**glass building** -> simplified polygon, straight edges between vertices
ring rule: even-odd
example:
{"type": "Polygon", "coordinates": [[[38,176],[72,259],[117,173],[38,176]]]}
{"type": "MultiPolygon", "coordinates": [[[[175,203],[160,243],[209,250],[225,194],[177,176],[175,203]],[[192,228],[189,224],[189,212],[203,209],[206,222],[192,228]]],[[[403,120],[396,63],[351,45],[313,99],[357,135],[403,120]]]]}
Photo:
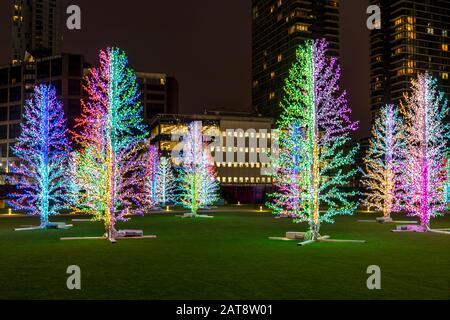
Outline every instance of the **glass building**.
{"type": "Polygon", "coordinates": [[[284,94],[283,88],[285,79],[288,75],[288,71],[294,60],[296,48],[307,39],[326,38],[330,43],[329,54],[333,56],[339,56],[339,1],[335,0],[300,1],[284,0],[252,0],[252,7],[252,61],[252,75],[253,79],[252,99],[254,108],[260,113],[266,116],[275,117],[280,113],[279,104],[284,94]]]}

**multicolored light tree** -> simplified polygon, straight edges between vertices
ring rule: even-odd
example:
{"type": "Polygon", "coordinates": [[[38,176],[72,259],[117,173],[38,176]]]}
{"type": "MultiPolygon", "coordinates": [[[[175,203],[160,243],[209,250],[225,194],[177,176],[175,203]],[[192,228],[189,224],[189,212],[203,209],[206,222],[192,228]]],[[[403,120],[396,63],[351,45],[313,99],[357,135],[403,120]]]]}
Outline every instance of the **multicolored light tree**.
{"type": "Polygon", "coordinates": [[[390,219],[390,216],[393,211],[398,211],[400,202],[403,195],[400,185],[400,175],[405,148],[405,127],[397,109],[394,105],[386,105],[380,109],[372,130],[372,136],[369,147],[364,161],[366,165],[366,170],[362,182],[368,191],[365,195],[364,204],[368,207],[373,207],[378,211],[383,212],[384,219],[390,219]]]}
{"type": "Polygon", "coordinates": [[[125,215],[129,213],[143,214],[143,198],[144,164],[138,157],[143,148],[146,135],[142,117],[142,107],[139,101],[139,92],[134,72],[127,66],[128,60],[125,53],[116,48],[109,48],[104,51],[100,51],[100,67],[91,69],[89,74],[85,79],[85,89],[88,94],[88,99],[83,102],[83,108],[81,117],[77,119],[76,127],[80,128],[80,132],[74,134],[75,139],[83,148],[77,160],[77,177],[82,192],[77,208],[81,211],[90,213],[94,215],[94,219],[104,221],[108,240],[114,240],[116,233],[115,224],[117,220],[125,221],[125,215]]]}
{"type": "Polygon", "coordinates": [[[349,119],[350,110],[347,105],[346,93],[339,90],[340,68],[336,58],[326,58],[327,43],[324,39],[316,41],[307,41],[296,50],[296,57],[285,83],[285,96],[281,104],[282,112],[279,127],[281,132],[279,144],[281,155],[284,151],[289,151],[292,164],[285,165],[289,159],[279,161],[277,172],[274,177],[275,185],[278,190],[274,193],[272,206],[275,214],[283,213],[294,217],[294,222],[308,222],[310,228],[306,235],[307,240],[316,240],[320,237],[319,230],[323,222],[333,223],[334,215],[352,214],[357,202],[350,200],[358,193],[344,189],[357,170],[348,168],[352,164],[358,147],[345,151],[346,143],[351,139],[349,133],[357,129],[357,124],[349,119]],[[298,161],[295,157],[302,157],[298,161]]]}
{"type": "Polygon", "coordinates": [[[196,216],[199,208],[204,208],[218,200],[218,183],[216,179],[213,161],[203,140],[202,127],[202,123],[197,120],[189,124],[188,131],[183,138],[183,147],[181,163],[181,168],[179,169],[177,178],[179,193],[179,203],[190,210],[194,217],[196,216]]]}
{"type": "Polygon", "coordinates": [[[195,121],[189,124],[188,131],[184,137],[183,135],[183,146],[181,160],[181,166],[179,170],[177,179],[179,192],[179,203],[184,207],[191,210],[191,213],[195,216],[201,206],[202,186],[202,176],[201,167],[204,146],[203,146],[202,123],[198,121],[195,121]]]}
{"type": "Polygon", "coordinates": [[[162,206],[175,202],[175,194],[176,188],[175,183],[175,179],[170,161],[165,157],[161,157],[158,166],[156,173],[156,201],[157,205],[162,206]]]}
{"type": "Polygon", "coordinates": [[[15,154],[20,160],[20,166],[11,166],[12,179],[11,183],[17,185],[17,191],[10,195],[12,208],[26,211],[29,215],[40,215],[40,226],[43,230],[49,226],[49,216],[58,214],[62,209],[66,209],[71,201],[69,194],[66,180],[69,154],[71,150],[67,135],[66,124],[62,104],[56,99],[56,91],[54,87],[45,85],[36,85],[32,98],[25,103],[23,123],[21,125],[21,133],[13,150],[15,154]]]}
{"type": "Polygon", "coordinates": [[[278,216],[295,218],[299,216],[303,213],[303,196],[307,186],[306,171],[301,168],[303,162],[307,162],[307,155],[302,151],[306,148],[300,125],[293,122],[288,128],[288,130],[279,132],[279,142],[281,149],[277,157],[273,157],[272,162],[273,167],[276,174],[273,181],[277,189],[271,196],[274,202],[269,202],[265,205],[272,209],[274,214],[278,216]]]}
{"type": "Polygon", "coordinates": [[[406,104],[402,104],[402,109],[407,127],[406,140],[407,144],[406,155],[403,167],[402,178],[402,186],[405,190],[404,203],[403,207],[410,215],[419,217],[423,231],[429,230],[430,219],[441,214],[444,210],[446,205],[444,192],[446,179],[445,157],[448,149],[449,128],[445,121],[448,111],[448,106],[443,92],[437,90],[436,80],[428,74],[419,74],[417,79],[412,80],[412,93],[404,95],[406,104]]]}
{"type": "Polygon", "coordinates": [[[144,162],[145,170],[144,184],[145,192],[145,207],[149,210],[151,210],[158,206],[157,193],[157,173],[159,165],[160,159],[159,152],[155,146],[151,145],[150,146],[145,154],[144,162]]]}

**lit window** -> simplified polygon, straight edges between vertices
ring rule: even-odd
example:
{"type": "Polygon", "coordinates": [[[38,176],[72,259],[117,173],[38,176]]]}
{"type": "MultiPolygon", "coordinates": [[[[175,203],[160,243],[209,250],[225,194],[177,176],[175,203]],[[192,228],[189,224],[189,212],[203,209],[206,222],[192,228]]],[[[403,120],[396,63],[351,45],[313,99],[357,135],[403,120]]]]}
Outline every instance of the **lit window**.
{"type": "Polygon", "coordinates": [[[434,33],[434,29],[429,22],[427,29],[427,33],[433,35],[434,33]]]}
{"type": "Polygon", "coordinates": [[[280,62],[281,62],[283,57],[282,54],[279,54],[277,58],[277,61],[280,62]]]}
{"type": "Polygon", "coordinates": [[[272,71],[270,75],[272,79],[275,77],[275,72],[272,71]]]}
{"type": "Polygon", "coordinates": [[[449,78],[449,74],[445,72],[446,73],[442,73],[442,79],[444,80],[448,80],[449,78]]]}
{"type": "Polygon", "coordinates": [[[448,44],[442,44],[442,50],[444,51],[448,51],[448,44]]]}
{"type": "Polygon", "coordinates": [[[289,29],[289,34],[291,34],[295,32],[307,32],[309,29],[308,25],[300,23],[298,23],[294,25],[289,29]]]}
{"type": "Polygon", "coordinates": [[[448,34],[447,30],[442,30],[442,36],[447,37],[448,35],[448,34]]]}

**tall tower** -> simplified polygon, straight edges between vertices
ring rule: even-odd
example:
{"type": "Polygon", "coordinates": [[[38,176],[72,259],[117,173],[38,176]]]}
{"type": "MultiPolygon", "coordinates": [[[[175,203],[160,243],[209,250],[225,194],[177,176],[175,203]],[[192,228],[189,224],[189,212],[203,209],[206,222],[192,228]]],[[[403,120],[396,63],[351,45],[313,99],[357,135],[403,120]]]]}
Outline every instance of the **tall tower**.
{"type": "Polygon", "coordinates": [[[339,56],[339,0],[317,0],[303,1],[281,0],[252,0],[253,19],[252,36],[252,71],[253,83],[252,96],[253,106],[261,113],[267,116],[277,116],[280,111],[279,104],[284,94],[283,90],[284,80],[288,76],[288,71],[295,58],[296,48],[304,41],[308,39],[326,38],[330,43],[329,54],[333,56],[339,56]]]}
{"type": "Polygon", "coordinates": [[[60,53],[61,49],[61,14],[62,1],[58,0],[12,0],[12,44],[11,61],[15,64],[24,60],[26,51],[37,55],[56,55],[60,53]]]}
{"type": "Polygon", "coordinates": [[[450,84],[449,80],[450,70],[450,0],[371,0],[371,4],[380,6],[381,12],[381,29],[372,31],[370,40],[371,78],[371,104],[372,116],[382,105],[390,103],[398,104],[404,93],[409,90],[411,79],[419,73],[428,72],[438,79],[439,89],[445,92],[450,99],[450,84]]]}

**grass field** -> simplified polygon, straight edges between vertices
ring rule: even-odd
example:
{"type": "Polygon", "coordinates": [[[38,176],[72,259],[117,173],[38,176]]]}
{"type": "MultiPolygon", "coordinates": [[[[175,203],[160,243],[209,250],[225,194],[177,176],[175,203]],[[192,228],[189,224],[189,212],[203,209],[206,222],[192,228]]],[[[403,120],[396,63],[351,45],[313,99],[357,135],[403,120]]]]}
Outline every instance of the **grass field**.
{"type": "MultiPolygon", "coordinates": [[[[295,242],[268,240],[268,236],[282,236],[287,231],[305,231],[306,225],[296,225],[287,219],[273,219],[269,212],[263,213],[242,208],[229,208],[225,211],[214,213],[215,219],[182,219],[170,214],[135,217],[122,227],[144,229],[146,234],[157,234],[159,239],[120,241],[114,245],[104,240],[60,242],[61,236],[100,236],[104,231],[101,223],[79,222],[70,230],[57,230],[13,232],[14,227],[39,223],[36,218],[0,216],[0,299],[379,299],[450,299],[450,235],[406,233],[392,233],[393,225],[359,222],[355,220],[373,218],[364,213],[350,217],[339,217],[336,224],[323,226],[322,233],[341,239],[366,239],[367,244],[339,243],[317,243],[304,247],[298,247],[295,242]],[[82,274],[82,291],[69,291],[66,286],[66,268],[70,265],[80,265],[82,274]],[[368,265],[380,265],[382,274],[382,290],[368,290],[366,286],[368,265]]],[[[433,222],[433,228],[450,228],[450,215],[433,222]]],[[[51,220],[71,222],[71,217],[55,217],[51,220]]]]}

